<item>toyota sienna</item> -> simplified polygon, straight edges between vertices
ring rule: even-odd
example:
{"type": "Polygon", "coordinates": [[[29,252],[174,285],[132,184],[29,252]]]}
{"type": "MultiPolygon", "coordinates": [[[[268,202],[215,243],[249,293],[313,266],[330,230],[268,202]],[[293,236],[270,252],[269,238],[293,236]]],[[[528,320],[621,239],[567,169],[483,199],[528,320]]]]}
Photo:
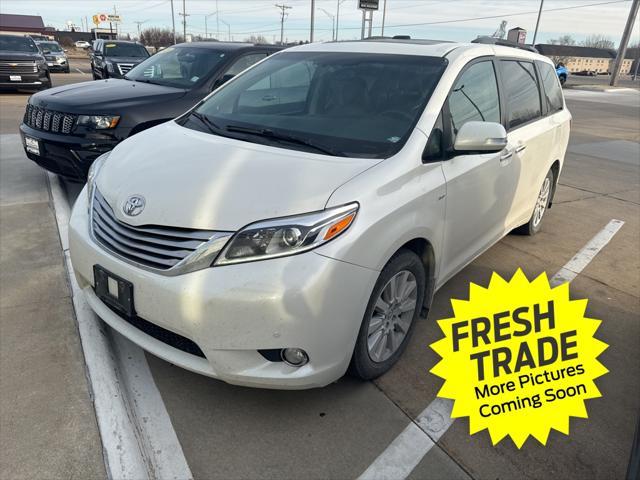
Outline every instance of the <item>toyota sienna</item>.
{"type": "Polygon", "coordinates": [[[514,228],[530,236],[539,231],[554,194],[569,139],[570,118],[554,67],[547,58],[525,49],[486,43],[462,44],[430,41],[380,40],[311,44],[280,51],[223,85],[182,116],[125,140],[93,163],[87,185],[74,206],[70,226],[70,251],[76,277],[94,311],[117,331],[155,355],[186,369],[240,385],[292,389],[324,386],[348,372],[368,380],[387,372],[401,355],[419,318],[427,315],[435,290],[514,228]]]}

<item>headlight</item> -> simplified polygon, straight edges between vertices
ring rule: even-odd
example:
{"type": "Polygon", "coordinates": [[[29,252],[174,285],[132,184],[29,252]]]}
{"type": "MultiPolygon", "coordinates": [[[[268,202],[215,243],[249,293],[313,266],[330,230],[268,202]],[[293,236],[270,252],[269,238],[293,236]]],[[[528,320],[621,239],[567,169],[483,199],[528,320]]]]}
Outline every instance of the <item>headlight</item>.
{"type": "Polygon", "coordinates": [[[246,262],[286,256],[310,250],[330,241],[348,229],[355,217],[358,209],[357,203],[347,205],[305,215],[258,222],[250,225],[237,232],[214,262],[214,266],[246,262]]]}
{"type": "Polygon", "coordinates": [[[111,152],[107,152],[98,157],[93,163],[88,171],[87,182],[88,208],[90,208],[91,203],[93,195],[95,188],[95,183],[98,175],[104,163],[109,156],[111,152]]]}
{"type": "Polygon", "coordinates": [[[108,129],[115,128],[118,123],[120,118],[119,116],[99,115],[80,115],[77,122],[79,126],[80,125],[96,129],[108,129]]]}
{"type": "Polygon", "coordinates": [[[111,73],[115,72],[114,71],[114,65],[112,63],[106,62],[107,71],[111,73]]]}

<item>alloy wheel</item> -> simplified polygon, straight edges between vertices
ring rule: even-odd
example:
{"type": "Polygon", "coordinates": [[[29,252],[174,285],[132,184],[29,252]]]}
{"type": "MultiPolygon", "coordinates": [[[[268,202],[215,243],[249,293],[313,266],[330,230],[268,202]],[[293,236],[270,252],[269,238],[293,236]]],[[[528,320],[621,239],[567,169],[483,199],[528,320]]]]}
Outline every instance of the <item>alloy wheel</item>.
{"type": "Polygon", "coordinates": [[[399,348],[410,329],[417,306],[417,282],[413,273],[407,270],[402,270],[392,277],[382,290],[377,300],[369,322],[367,341],[368,352],[371,359],[378,363],[383,362],[393,355],[399,348]]]}

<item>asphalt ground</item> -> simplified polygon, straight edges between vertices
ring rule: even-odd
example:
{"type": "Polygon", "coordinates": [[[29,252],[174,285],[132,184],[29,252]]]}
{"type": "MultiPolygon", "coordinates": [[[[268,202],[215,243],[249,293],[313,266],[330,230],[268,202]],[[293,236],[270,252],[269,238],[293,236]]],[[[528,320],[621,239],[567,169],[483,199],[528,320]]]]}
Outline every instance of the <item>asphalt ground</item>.
{"type": "MultiPolygon", "coordinates": [[[[470,281],[486,286],[493,271],[509,278],[520,266],[530,278],[546,270],[551,277],[613,218],[626,222],[611,241],[571,284],[572,298],[589,298],[588,317],[603,319],[597,336],[611,346],[599,357],[610,372],[596,381],[603,397],[587,401],[589,419],[572,418],[568,437],[553,430],[545,447],[530,438],[520,451],[508,439],[493,447],[486,431],[470,437],[468,421],[456,420],[411,472],[410,478],[624,478],[640,406],[640,97],[636,91],[599,92],[566,91],[567,103],[573,115],[571,142],[553,207],[547,214],[542,232],[535,237],[507,236],[452,279],[436,295],[429,318],[419,323],[407,351],[393,370],[374,382],[360,382],[347,377],[326,388],[299,392],[259,390],[237,387],[184,371],[150,355],[145,356],[195,478],[357,478],[435,398],[442,381],[428,372],[439,359],[428,346],[441,336],[434,320],[451,316],[450,298],[466,298],[470,281]]],[[[15,133],[28,95],[10,94],[1,96],[0,134],[15,133]]],[[[54,75],[54,84],[91,80],[89,75],[77,73],[54,75]]],[[[65,183],[71,204],[81,186],[65,183]]]]}

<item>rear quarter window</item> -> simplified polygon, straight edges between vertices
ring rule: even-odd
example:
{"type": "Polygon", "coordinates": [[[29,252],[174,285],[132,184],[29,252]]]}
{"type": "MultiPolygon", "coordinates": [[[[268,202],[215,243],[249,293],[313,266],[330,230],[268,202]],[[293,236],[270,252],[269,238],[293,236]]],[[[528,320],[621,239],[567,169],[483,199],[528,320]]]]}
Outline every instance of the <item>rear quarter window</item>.
{"type": "Polygon", "coordinates": [[[541,77],[541,81],[543,89],[543,100],[546,104],[547,109],[550,114],[563,109],[563,95],[556,71],[552,66],[544,62],[537,62],[541,77]]]}

